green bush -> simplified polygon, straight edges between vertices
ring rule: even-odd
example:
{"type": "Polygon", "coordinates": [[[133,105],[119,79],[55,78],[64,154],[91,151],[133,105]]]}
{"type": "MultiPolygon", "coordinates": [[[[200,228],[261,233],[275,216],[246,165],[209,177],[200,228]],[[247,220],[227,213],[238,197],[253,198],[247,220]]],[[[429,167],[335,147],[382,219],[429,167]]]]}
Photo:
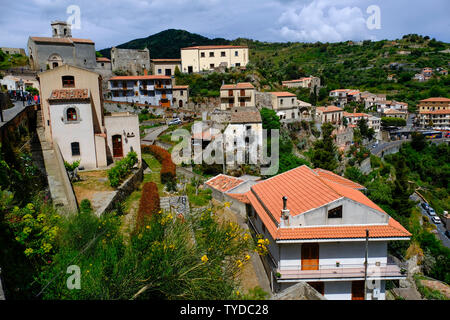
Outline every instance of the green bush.
{"type": "Polygon", "coordinates": [[[107,171],[108,177],[109,182],[111,186],[115,188],[119,186],[122,181],[131,171],[134,166],[138,161],[136,152],[132,151],[127,154],[125,158],[116,162],[114,167],[113,167],[107,171]]]}

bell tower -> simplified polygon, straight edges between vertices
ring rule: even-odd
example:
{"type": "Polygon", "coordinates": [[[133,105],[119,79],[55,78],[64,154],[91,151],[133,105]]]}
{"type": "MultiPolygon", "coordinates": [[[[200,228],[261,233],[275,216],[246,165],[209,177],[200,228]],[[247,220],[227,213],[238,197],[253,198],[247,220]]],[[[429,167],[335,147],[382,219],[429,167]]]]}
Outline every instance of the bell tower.
{"type": "Polygon", "coordinates": [[[52,29],[52,37],[57,38],[68,38],[72,37],[71,32],[71,25],[66,22],[62,21],[55,21],[51,23],[52,29]]]}

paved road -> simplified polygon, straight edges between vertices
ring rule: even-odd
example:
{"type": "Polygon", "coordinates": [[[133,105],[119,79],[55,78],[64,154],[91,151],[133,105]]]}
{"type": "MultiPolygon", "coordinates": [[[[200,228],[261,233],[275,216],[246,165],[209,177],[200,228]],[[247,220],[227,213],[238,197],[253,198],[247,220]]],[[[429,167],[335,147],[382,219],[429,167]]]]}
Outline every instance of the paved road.
{"type": "Polygon", "coordinates": [[[163,126],[156,127],[154,128],[148,129],[148,133],[146,135],[142,140],[142,144],[153,144],[153,143],[161,133],[168,129],[168,127],[167,125],[163,125],[163,126]]]}
{"type": "MultiPolygon", "coordinates": [[[[443,223],[439,223],[441,224],[435,224],[437,228],[436,230],[437,230],[439,237],[444,245],[449,248],[450,248],[450,240],[445,234],[446,228],[443,223]]],[[[421,198],[416,194],[414,193],[410,198],[415,201],[420,201],[418,205],[419,210],[421,211],[422,215],[428,217],[430,221],[430,223],[434,224],[427,212],[422,208],[421,203],[423,202],[421,198]]]]}
{"type": "Polygon", "coordinates": [[[27,105],[26,101],[24,106],[22,101],[18,101],[20,102],[14,102],[14,107],[4,110],[3,111],[3,118],[4,122],[1,122],[0,123],[0,127],[13,118],[24,109],[27,105]]]}
{"type": "Polygon", "coordinates": [[[371,147],[374,145],[369,145],[369,147],[371,151],[372,154],[379,156],[380,153],[385,149],[392,146],[399,145],[400,145],[407,141],[411,141],[409,140],[396,140],[398,141],[384,142],[379,142],[377,146],[375,148],[371,147]]]}

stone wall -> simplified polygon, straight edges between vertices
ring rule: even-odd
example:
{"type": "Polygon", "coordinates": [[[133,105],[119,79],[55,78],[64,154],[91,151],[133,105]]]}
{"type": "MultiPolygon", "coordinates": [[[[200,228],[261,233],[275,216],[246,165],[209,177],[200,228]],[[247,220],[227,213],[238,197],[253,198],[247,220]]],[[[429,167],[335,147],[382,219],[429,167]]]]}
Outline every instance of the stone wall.
{"type": "Polygon", "coordinates": [[[111,196],[110,200],[101,208],[97,210],[96,214],[99,216],[106,212],[109,212],[114,210],[117,203],[124,201],[131,193],[137,189],[143,180],[143,172],[147,166],[145,162],[146,161],[142,161],[142,165],[137,169],[132,174],[129,178],[125,180],[111,196]]]}
{"type": "Polygon", "coordinates": [[[263,92],[255,92],[255,101],[256,107],[260,109],[264,107],[267,108],[272,109],[272,95],[271,93],[263,92]]]}
{"type": "Polygon", "coordinates": [[[305,282],[300,282],[274,295],[271,300],[327,300],[326,298],[305,282]]]}
{"type": "Polygon", "coordinates": [[[142,50],[134,49],[122,49],[114,47],[111,50],[112,71],[121,70],[126,72],[130,75],[144,74],[144,69],[150,72],[151,68],[150,61],[150,51],[146,48],[142,50]]]}

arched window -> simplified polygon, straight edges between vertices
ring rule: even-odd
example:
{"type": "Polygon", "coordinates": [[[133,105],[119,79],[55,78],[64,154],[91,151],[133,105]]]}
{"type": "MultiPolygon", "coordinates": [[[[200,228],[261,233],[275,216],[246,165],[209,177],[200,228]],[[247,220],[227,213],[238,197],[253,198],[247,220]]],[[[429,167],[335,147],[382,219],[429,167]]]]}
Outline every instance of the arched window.
{"type": "Polygon", "coordinates": [[[78,116],[75,108],[68,108],[66,112],[67,112],[67,121],[76,121],[78,120],[78,116]]]}
{"type": "Polygon", "coordinates": [[[79,142],[75,142],[71,143],[71,146],[72,156],[79,156],[80,154],[80,147],[79,142]]]}

